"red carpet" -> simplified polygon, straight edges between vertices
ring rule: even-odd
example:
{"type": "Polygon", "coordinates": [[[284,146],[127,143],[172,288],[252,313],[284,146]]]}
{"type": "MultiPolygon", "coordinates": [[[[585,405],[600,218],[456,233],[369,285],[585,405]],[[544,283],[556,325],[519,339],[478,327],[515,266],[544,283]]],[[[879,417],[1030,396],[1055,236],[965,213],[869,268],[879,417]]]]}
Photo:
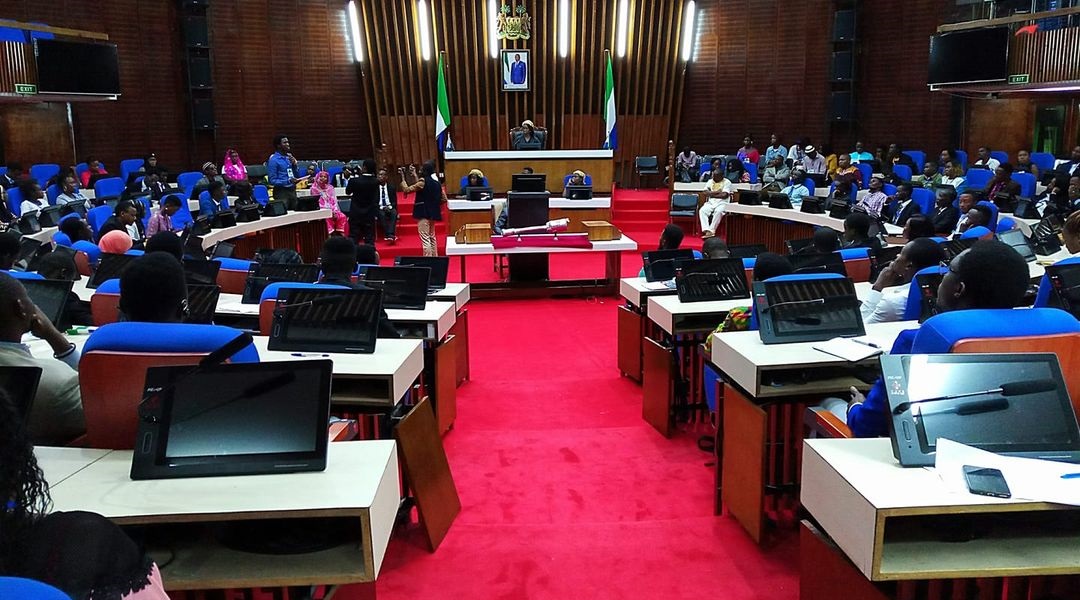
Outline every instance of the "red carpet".
{"type": "MultiPolygon", "coordinates": [[[[686,432],[666,441],[640,419],[640,387],[619,376],[615,363],[615,299],[476,302],[470,304],[472,380],[459,388],[457,425],[444,440],[464,508],[437,553],[428,553],[416,528],[393,538],[377,584],[379,598],[702,598],[778,600],[797,597],[797,545],[793,534],[766,552],[758,549],[731,518],[712,516],[712,470],[703,466],[710,457],[694,446],[698,432],[686,432]]],[[[356,590],[343,590],[338,598],[360,599],[356,590]]],[[[623,260],[635,272],[641,259],[623,260]]]]}

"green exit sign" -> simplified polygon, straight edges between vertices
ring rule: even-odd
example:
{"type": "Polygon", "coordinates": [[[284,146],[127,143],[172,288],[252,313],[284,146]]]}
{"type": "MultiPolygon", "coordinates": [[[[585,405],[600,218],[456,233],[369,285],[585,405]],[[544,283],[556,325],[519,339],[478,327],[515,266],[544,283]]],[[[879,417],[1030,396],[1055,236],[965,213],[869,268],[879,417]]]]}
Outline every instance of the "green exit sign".
{"type": "Polygon", "coordinates": [[[1025,84],[1029,83],[1030,79],[1030,74],[1015,74],[1008,77],[1008,84],[1025,84]]]}
{"type": "Polygon", "coordinates": [[[37,86],[33,84],[19,84],[18,82],[15,86],[15,93],[20,94],[37,94],[37,86]]]}

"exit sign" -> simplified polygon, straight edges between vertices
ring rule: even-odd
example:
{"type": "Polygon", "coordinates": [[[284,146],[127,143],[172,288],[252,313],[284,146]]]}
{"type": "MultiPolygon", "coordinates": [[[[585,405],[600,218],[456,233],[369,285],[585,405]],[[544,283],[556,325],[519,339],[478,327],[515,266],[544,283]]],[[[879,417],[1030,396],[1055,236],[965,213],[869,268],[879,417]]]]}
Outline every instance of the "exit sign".
{"type": "Polygon", "coordinates": [[[15,86],[15,93],[20,94],[37,94],[37,86],[33,84],[18,84],[18,82],[15,86]]]}
{"type": "Polygon", "coordinates": [[[1030,74],[1015,74],[1013,75],[1009,75],[1008,80],[1008,84],[1025,84],[1029,83],[1030,79],[1030,74]]]}

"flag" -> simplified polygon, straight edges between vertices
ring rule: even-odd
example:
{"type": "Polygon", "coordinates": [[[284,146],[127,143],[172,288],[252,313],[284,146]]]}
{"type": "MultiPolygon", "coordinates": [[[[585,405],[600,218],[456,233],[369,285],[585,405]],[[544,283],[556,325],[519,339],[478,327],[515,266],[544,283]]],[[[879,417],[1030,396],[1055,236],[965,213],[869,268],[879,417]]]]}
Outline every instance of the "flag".
{"type": "Polygon", "coordinates": [[[440,53],[438,64],[437,97],[437,112],[435,120],[435,134],[439,151],[453,150],[453,146],[449,135],[449,127],[451,123],[451,117],[445,79],[443,58],[440,53]]]}
{"type": "Polygon", "coordinates": [[[604,119],[606,130],[606,137],[603,148],[613,150],[617,148],[616,113],[616,106],[614,84],[613,69],[610,53],[607,57],[604,102],[605,106],[604,115],[604,119]]]}

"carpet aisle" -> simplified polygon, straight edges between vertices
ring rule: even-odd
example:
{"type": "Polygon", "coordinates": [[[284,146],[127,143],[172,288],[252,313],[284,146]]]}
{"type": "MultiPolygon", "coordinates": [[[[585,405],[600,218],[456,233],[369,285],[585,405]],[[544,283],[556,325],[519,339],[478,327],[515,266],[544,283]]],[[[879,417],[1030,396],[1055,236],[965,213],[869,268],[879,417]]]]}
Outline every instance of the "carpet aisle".
{"type": "MultiPolygon", "coordinates": [[[[640,387],[619,376],[616,366],[616,298],[601,301],[578,299],[470,302],[472,380],[459,388],[457,426],[444,440],[464,509],[435,554],[428,553],[417,532],[393,538],[377,584],[379,599],[430,598],[538,599],[557,598],[701,598],[782,600],[797,597],[797,545],[794,535],[763,553],[730,518],[712,516],[712,470],[703,466],[709,457],[695,447],[696,434],[684,433],[666,441],[640,419],[640,387]]],[[[360,598],[355,590],[343,590],[339,598],[360,598]]],[[[638,261],[624,261],[624,271],[641,265],[638,261]]]]}

